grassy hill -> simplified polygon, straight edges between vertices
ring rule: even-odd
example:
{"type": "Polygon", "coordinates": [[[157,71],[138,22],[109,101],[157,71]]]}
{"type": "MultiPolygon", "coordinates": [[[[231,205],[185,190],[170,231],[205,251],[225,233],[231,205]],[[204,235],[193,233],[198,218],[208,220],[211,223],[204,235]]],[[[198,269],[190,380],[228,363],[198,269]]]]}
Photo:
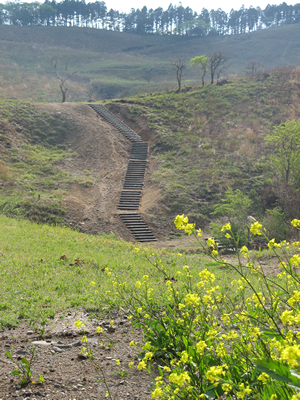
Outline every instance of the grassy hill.
{"type": "MultiPolygon", "coordinates": [[[[257,60],[267,68],[299,64],[299,48],[300,33],[297,25],[291,25],[259,31],[245,35],[204,38],[190,38],[170,36],[138,35],[101,30],[59,27],[22,27],[0,25],[0,50],[1,54],[0,73],[1,86],[0,91],[0,98],[31,99],[38,102],[61,101],[60,91],[51,62],[52,57],[58,57],[60,61],[59,67],[63,69],[66,61],[70,56],[69,71],[79,70],[69,83],[68,101],[86,101],[91,96],[96,99],[113,98],[175,87],[175,76],[171,63],[178,55],[185,55],[188,60],[196,55],[209,54],[218,49],[232,57],[226,74],[242,74],[245,63],[253,59],[257,60]],[[149,83],[143,78],[147,69],[153,69],[153,79],[149,83]]],[[[199,78],[196,71],[188,66],[185,71],[184,79],[188,85],[199,78]]]]}
{"type": "Polygon", "coordinates": [[[267,74],[233,79],[224,86],[210,85],[203,88],[197,88],[185,93],[166,92],[143,95],[117,101],[107,106],[113,108],[115,103],[128,108],[129,114],[128,123],[138,117],[144,119],[150,129],[157,131],[158,139],[153,149],[152,158],[157,161],[158,168],[152,175],[152,181],[163,188],[162,204],[167,207],[169,213],[172,217],[179,213],[186,213],[203,225],[211,219],[215,204],[219,203],[228,188],[239,189],[253,200],[252,214],[257,217],[261,216],[266,209],[272,208],[278,203],[277,182],[268,162],[271,151],[264,139],[266,135],[272,132],[274,126],[293,118],[297,119],[300,115],[299,98],[300,92],[296,84],[300,83],[300,69],[284,68],[274,70],[267,74]]]}

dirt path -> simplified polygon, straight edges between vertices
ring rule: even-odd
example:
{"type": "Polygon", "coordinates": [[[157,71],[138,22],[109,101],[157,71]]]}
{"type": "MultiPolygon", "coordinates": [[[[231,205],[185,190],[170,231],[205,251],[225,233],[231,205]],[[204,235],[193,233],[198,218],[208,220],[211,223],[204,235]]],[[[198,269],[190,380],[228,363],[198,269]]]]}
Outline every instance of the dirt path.
{"type": "Polygon", "coordinates": [[[104,370],[106,380],[114,400],[141,400],[150,399],[151,387],[152,383],[147,373],[138,371],[136,367],[138,363],[137,356],[138,352],[136,348],[129,345],[132,340],[142,345],[142,333],[132,329],[127,319],[116,314],[111,316],[114,321],[113,326],[110,325],[111,320],[96,319],[88,320],[88,313],[68,313],[62,321],[58,316],[51,322],[42,338],[31,328],[24,323],[20,327],[7,329],[0,333],[0,370],[1,374],[0,387],[0,400],[17,398],[35,400],[39,399],[60,400],[75,400],[106,399],[106,388],[103,382],[99,382],[95,379],[101,379],[101,373],[95,369],[89,359],[80,352],[87,344],[81,343],[82,335],[74,326],[74,322],[78,319],[86,322],[86,334],[93,353],[95,362],[104,370]],[[19,387],[20,377],[10,373],[15,369],[12,363],[17,363],[24,357],[29,360],[31,355],[28,349],[33,343],[36,349],[36,353],[32,363],[32,382],[25,387],[19,387]],[[5,356],[5,351],[11,351],[12,347],[13,360],[5,356]],[[96,334],[96,326],[100,326],[104,329],[104,333],[96,334]],[[45,379],[44,383],[39,384],[39,373],[45,379]],[[135,367],[129,368],[129,362],[134,362],[135,367]],[[117,365],[116,360],[120,360],[120,365],[117,365]]]}

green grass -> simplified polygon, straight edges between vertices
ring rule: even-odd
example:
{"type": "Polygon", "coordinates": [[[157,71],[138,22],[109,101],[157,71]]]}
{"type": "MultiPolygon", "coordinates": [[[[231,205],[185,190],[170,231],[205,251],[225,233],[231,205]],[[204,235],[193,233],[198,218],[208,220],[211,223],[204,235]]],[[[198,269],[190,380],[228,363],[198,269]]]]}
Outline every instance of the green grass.
{"type": "MultiPolygon", "coordinates": [[[[69,183],[75,179],[69,174],[58,168],[57,163],[64,158],[70,158],[74,155],[69,151],[65,141],[68,133],[74,129],[74,122],[66,119],[57,113],[53,114],[41,111],[32,104],[24,101],[6,100],[0,100],[0,150],[1,154],[0,171],[0,179],[2,184],[0,188],[0,211],[9,216],[22,216],[35,221],[54,223],[62,223],[64,212],[61,201],[66,191],[69,183]]],[[[83,171],[79,180],[86,178],[86,173],[83,171]]]]}
{"type": "MultiPolygon", "coordinates": [[[[66,59],[70,57],[69,71],[79,71],[68,83],[68,101],[87,101],[91,92],[95,99],[115,98],[169,88],[176,88],[175,74],[170,63],[180,55],[185,54],[188,61],[195,56],[204,54],[208,55],[215,51],[221,50],[231,57],[226,74],[241,74],[246,63],[250,60],[256,59],[267,68],[299,64],[298,52],[299,34],[298,24],[294,24],[255,32],[237,36],[198,38],[170,36],[140,35],[85,28],[49,27],[23,27],[0,25],[0,34],[1,66],[0,73],[1,83],[0,98],[14,98],[31,99],[38,102],[46,102],[62,101],[58,83],[51,65],[51,57],[60,58],[60,67],[62,72],[66,59]],[[143,79],[145,71],[150,68],[154,70],[154,75],[150,84],[143,79]]],[[[189,85],[200,80],[196,70],[187,65],[184,75],[184,84],[189,85]]]]}
{"type": "MultiPolygon", "coordinates": [[[[137,254],[134,250],[135,245],[117,239],[112,235],[103,235],[93,236],[77,232],[67,228],[35,224],[25,220],[21,221],[0,215],[0,326],[16,326],[24,320],[28,321],[41,321],[48,317],[53,317],[58,313],[63,313],[70,309],[79,310],[86,309],[100,313],[104,313],[119,305],[119,300],[112,287],[112,279],[104,272],[104,268],[109,268],[113,275],[119,275],[121,283],[126,281],[128,293],[133,290],[137,280],[141,280],[144,274],[149,275],[149,279],[154,289],[157,302],[161,305],[164,298],[164,289],[165,283],[162,276],[150,263],[148,259],[160,257],[171,278],[175,276],[177,270],[188,264],[194,277],[192,281],[197,281],[198,272],[205,267],[207,260],[203,255],[187,255],[177,256],[177,251],[163,251],[160,255],[154,250],[144,247],[137,254]],[[93,289],[90,285],[91,281],[97,282],[93,289]],[[93,294],[95,289],[99,291],[98,295],[93,294]]],[[[224,279],[224,271],[218,267],[210,267],[211,271],[217,274],[217,282],[221,284],[225,290],[231,291],[230,281],[237,276],[231,271],[226,271],[226,279],[224,279]]],[[[177,285],[181,285],[180,277],[177,285]]]]}
{"type": "Polygon", "coordinates": [[[253,200],[253,216],[260,217],[266,208],[274,206],[274,190],[272,184],[273,173],[269,170],[268,161],[270,151],[263,138],[271,132],[274,126],[291,118],[299,118],[298,95],[293,84],[300,79],[292,69],[273,69],[268,77],[243,77],[231,80],[229,84],[223,86],[209,85],[201,89],[197,88],[187,93],[164,92],[136,96],[121,101],[125,104],[127,100],[129,110],[144,117],[149,129],[154,129],[159,135],[152,157],[158,161],[158,169],[152,174],[152,181],[163,187],[163,196],[161,200],[170,212],[172,219],[176,214],[186,213],[201,225],[206,224],[211,218],[211,213],[229,187],[241,190],[253,200]]]}

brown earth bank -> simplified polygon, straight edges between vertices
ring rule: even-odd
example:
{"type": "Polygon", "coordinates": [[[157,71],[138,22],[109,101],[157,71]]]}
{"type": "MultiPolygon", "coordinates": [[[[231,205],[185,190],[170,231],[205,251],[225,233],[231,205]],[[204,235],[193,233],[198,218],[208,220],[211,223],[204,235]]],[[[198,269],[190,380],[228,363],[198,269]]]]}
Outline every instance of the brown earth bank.
{"type": "MultiPolygon", "coordinates": [[[[69,184],[67,194],[63,200],[63,206],[66,211],[64,222],[66,226],[72,227],[86,233],[95,234],[103,232],[108,233],[113,233],[124,240],[133,241],[134,239],[119,218],[117,209],[130,157],[131,142],[115,128],[104,120],[86,104],[66,103],[62,104],[53,104],[37,105],[41,110],[52,113],[60,113],[64,118],[71,119],[75,124],[74,130],[68,133],[64,142],[75,155],[58,162],[56,166],[75,177],[82,175],[83,170],[90,174],[85,183],[75,183],[69,184]]],[[[145,121],[139,116],[132,116],[125,105],[110,105],[106,107],[132,128],[149,144],[149,154],[139,212],[143,217],[158,238],[169,236],[171,229],[171,222],[166,219],[166,210],[158,203],[162,193],[162,189],[151,181],[151,176],[157,167],[156,161],[151,157],[151,146],[156,142],[156,134],[147,129],[145,121]]]]}

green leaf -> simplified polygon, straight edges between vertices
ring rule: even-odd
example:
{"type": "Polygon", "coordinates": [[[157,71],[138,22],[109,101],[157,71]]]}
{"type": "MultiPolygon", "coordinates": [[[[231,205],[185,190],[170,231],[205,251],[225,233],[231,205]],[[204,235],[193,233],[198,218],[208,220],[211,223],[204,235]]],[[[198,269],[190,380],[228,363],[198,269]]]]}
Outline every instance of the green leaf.
{"type": "Polygon", "coordinates": [[[42,375],[39,374],[39,379],[42,384],[45,380],[42,375]]]}
{"type": "Polygon", "coordinates": [[[211,266],[220,265],[224,263],[222,262],[209,262],[211,263],[206,263],[205,266],[211,266]]]}
{"type": "Polygon", "coordinates": [[[158,371],[160,376],[163,377],[163,373],[161,368],[159,367],[158,366],[158,371]]]}
{"type": "Polygon", "coordinates": [[[5,353],[7,357],[10,357],[8,358],[12,359],[12,356],[10,352],[9,351],[5,351],[7,352],[5,353]]]}
{"type": "Polygon", "coordinates": [[[30,365],[29,361],[25,358],[22,358],[21,361],[21,363],[27,366],[28,368],[30,365]]]}
{"type": "Polygon", "coordinates": [[[21,372],[19,370],[15,370],[11,372],[11,374],[16,375],[21,375],[21,372]]]}
{"type": "Polygon", "coordinates": [[[187,341],[186,337],[183,336],[182,339],[184,344],[187,349],[188,346],[188,339],[187,341]]]}

